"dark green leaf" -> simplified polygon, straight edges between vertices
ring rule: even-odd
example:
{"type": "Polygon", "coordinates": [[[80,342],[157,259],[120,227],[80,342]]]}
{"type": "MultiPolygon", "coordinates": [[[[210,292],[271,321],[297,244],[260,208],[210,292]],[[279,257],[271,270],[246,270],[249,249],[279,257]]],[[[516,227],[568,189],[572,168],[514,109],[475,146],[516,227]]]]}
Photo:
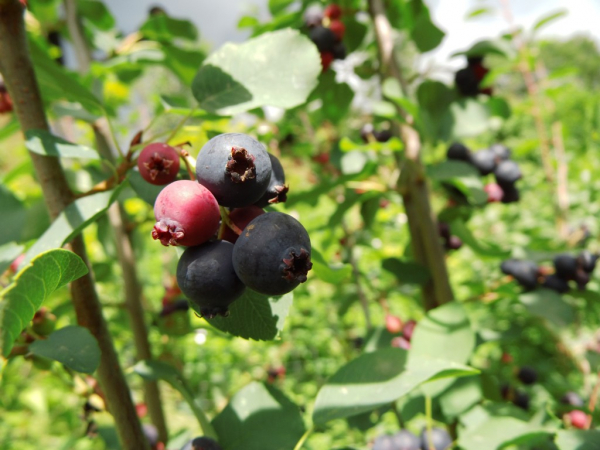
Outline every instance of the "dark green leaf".
{"type": "Polygon", "coordinates": [[[287,7],[293,3],[294,3],[294,0],[269,0],[268,3],[269,10],[272,15],[275,16],[284,11],[287,7]]]}
{"type": "Polygon", "coordinates": [[[169,42],[175,38],[179,38],[191,40],[196,40],[198,36],[197,30],[194,24],[187,20],[178,19],[160,14],[149,18],[142,26],[139,31],[147,38],[153,40],[169,42]]]}
{"type": "Polygon", "coordinates": [[[597,450],[600,446],[600,430],[559,430],[557,433],[555,442],[559,450],[597,450]]]}
{"type": "Polygon", "coordinates": [[[25,144],[28,150],[41,155],[68,158],[99,159],[98,153],[93,149],[86,146],[71,143],[44,130],[27,130],[25,134],[26,140],[25,144]]]}
{"type": "Polygon", "coordinates": [[[450,228],[452,230],[452,234],[457,236],[475,252],[483,256],[506,258],[511,254],[510,250],[504,250],[494,244],[487,242],[483,242],[475,238],[463,221],[459,219],[452,222],[450,228]]]}
{"type": "MultiPolygon", "coordinates": [[[[484,447],[487,450],[500,450],[504,445],[532,434],[543,434],[548,433],[543,428],[532,423],[528,423],[512,417],[493,417],[486,421],[461,433],[459,437],[459,444],[462,449],[467,450],[480,450],[484,447]]],[[[574,450],[574,448],[569,449],[574,450]]]]}
{"type": "Polygon", "coordinates": [[[115,20],[106,6],[101,1],[89,0],[78,0],[77,5],[77,12],[97,28],[106,31],[111,30],[115,25],[115,20]]]}
{"type": "Polygon", "coordinates": [[[315,46],[308,38],[293,30],[288,29],[264,34],[239,45],[227,44],[208,57],[196,76],[192,84],[193,94],[203,108],[209,111],[229,115],[267,105],[288,108],[296,106],[304,102],[316,84],[318,75],[321,71],[320,59],[315,46]],[[294,54],[292,60],[287,56],[294,54]]]}
{"type": "Polygon", "coordinates": [[[396,276],[399,282],[405,284],[413,284],[420,285],[426,283],[430,278],[430,274],[427,268],[413,261],[405,261],[395,258],[385,258],[382,263],[382,267],[396,276]]]}
{"type": "Polygon", "coordinates": [[[319,84],[311,97],[317,98],[322,101],[322,107],[318,109],[315,113],[322,115],[334,123],[338,123],[347,113],[354,95],[354,91],[345,83],[339,83],[335,81],[335,72],[329,71],[321,76],[319,84]]]}
{"type": "Polygon", "coordinates": [[[132,170],[128,176],[128,180],[131,186],[136,193],[138,197],[146,202],[152,206],[155,204],[156,198],[164,186],[153,185],[144,180],[140,174],[138,170],[132,170]]]}
{"type": "MultiPolygon", "coordinates": [[[[274,340],[281,331],[293,300],[293,292],[280,297],[268,297],[253,291],[247,288],[243,295],[239,298],[229,307],[230,313],[229,317],[219,317],[207,320],[210,324],[221,330],[245,339],[262,340],[274,340]]],[[[196,306],[191,302],[192,307],[196,306]]]]}
{"type": "Polygon", "coordinates": [[[521,294],[519,299],[531,314],[541,317],[547,320],[553,325],[557,327],[563,327],[572,323],[574,319],[574,314],[573,307],[565,302],[560,294],[552,290],[546,289],[539,289],[534,291],[521,294]]]}
{"type": "Polygon", "coordinates": [[[39,340],[31,344],[29,348],[32,353],[39,356],[55,360],[78,372],[87,373],[91,374],[96,370],[100,362],[101,351],[96,340],[87,328],[76,326],[67,326],[51,333],[46,340],[39,340]]]}
{"type": "Polygon", "coordinates": [[[212,422],[219,437],[219,443],[227,450],[243,450],[292,449],[302,436],[305,430],[304,424],[298,407],[282,393],[273,387],[256,382],[252,382],[236,393],[227,406],[212,422]]]}
{"type": "Polygon", "coordinates": [[[25,206],[3,183],[0,187],[0,210],[2,213],[2,232],[0,235],[0,245],[2,245],[12,241],[21,242],[23,228],[25,224],[27,213],[25,206]]]}
{"type": "MultiPolygon", "coordinates": [[[[420,52],[426,52],[434,49],[441,43],[445,35],[445,33],[438,28],[431,20],[428,8],[423,4],[420,9],[420,13],[416,18],[415,24],[411,31],[411,36],[420,52]]],[[[413,0],[413,3],[417,3],[419,0],[413,0]]]]}
{"type": "Polygon", "coordinates": [[[372,410],[396,400],[424,382],[447,377],[466,376],[478,373],[475,369],[446,361],[433,360],[421,361],[421,366],[410,369],[406,368],[407,351],[395,348],[387,348],[362,355],[344,366],[334,374],[320,390],[316,400],[313,415],[313,423],[322,424],[334,419],[343,418],[372,410]]]}
{"type": "Polygon", "coordinates": [[[88,269],[84,262],[75,254],[69,251],[60,249],[55,249],[37,256],[17,274],[13,282],[0,293],[0,347],[3,356],[7,356],[12,348],[15,340],[33,317],[44,301],[56,290],[70,282],[86,274],[88,269]]]}

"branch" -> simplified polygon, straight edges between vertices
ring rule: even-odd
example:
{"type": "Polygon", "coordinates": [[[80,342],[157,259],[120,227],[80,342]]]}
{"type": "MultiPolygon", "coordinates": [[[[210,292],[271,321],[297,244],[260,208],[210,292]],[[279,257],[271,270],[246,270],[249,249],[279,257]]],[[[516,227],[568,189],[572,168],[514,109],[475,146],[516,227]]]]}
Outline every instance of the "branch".
{"type": "MultiPolygon", "coordinates": [[[[420,158],[421,142],[419,134],[412,126],[413,118],[405,111],[398,107],[398,112],[405,120],[406,124],[395,124],[394,132],[403,141],[405,148],[405,158],[396,155],[398,165],[401,169],[401,175],[398,181],[397,189],[402,196],[407,215],[414,258],[420,264],[428,268],[432,278],[423,287],[423,306],[428,310],[452,300],[453,296],[445,263],[445,255],[438,234],[437,220],[431,208],[428,188],[423,166],[420,158]]],[[[383,0],[369,0],[369,10],[374,26],[379,52],[381,77],[390,76],[398,80],[406,96],[408,92],[408,86],[397,60],[394,56],[394,46],[391,26],[385,12],[383,0]]]]}
{"type": "MultiPolygon", "coordinates": [[[[101,349],[100,365],[97,372],[102,388],[106,395],[108,407],[114,418],[116,427],[122,446],[125,450],[145,449],[149,446],[144,435],[113,345],[95,288],[92,270],[87,259],[86,248],[81,236],[77,236],[70,244],[71,250],[83,259],[89,268],[89,273],[71,284],[72,300],[79,324],[89,329],[96,339],[101,349]]],[[[16,113],[23,132],[35,129],[49,130],[39,90],[28,51],[23,18],[23,8],[17,0],[0,0],[0,68],[7,88],[14,101],[16,113]]],[[[73,199],[59,161],[55,158],[31,154],[36,174],[41,186],[51,218],[55,218],[73,199]]]]}

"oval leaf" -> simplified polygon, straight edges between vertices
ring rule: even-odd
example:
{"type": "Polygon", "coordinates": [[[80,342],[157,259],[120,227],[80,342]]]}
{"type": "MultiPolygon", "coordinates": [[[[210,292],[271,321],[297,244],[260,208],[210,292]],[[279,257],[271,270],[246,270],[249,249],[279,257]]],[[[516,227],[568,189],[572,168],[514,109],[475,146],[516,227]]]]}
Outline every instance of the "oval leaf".
{"type": "Polygon", "coordinates": [[[559,430],[557,433],[555,442],[559,450],[571,450],[575,449],[580,450],[595,450],[600,448],[600,430],[559,430]]]}
{"type": "Polygon", "coordinates": [[[306,37],[294,30],[287,29],[264,34],[239,45],[227,44],[208,57],[196,76],[192,84],[192,91],[202,108],[212,112],[229,115],[268,105],[289,108],[296,106],[304,102],[315,86],[321,69],[320,59],[315,45],[306,37]]]}
{"type": "Polygon", "coordinates": [[[42,130],[28,130],[25,134],[26,140],[25,145],[28,150],[35,153],[46,156],[92,159],[99,159],[98,153],[93,149],[82,145],[74,144],[54,135],[48,131],[42,130]]]}
{"type": "Polygon", "coordinates": [[[313,414],[313,422],[318,425],[334,419],[344,418],[375,409],[379,407],[393,402],[426,381],[450,377],[473,375],[479,373],[475,369],[450,362],[431,359],[422,360],[419,367],[406,368],[407,352],[396,348],[388,348],[364,354],[342,367],[338,372],[331,377],[318,393],[313,414]]]}
{"type": "Polygon", "coordinates": [[[33,259],[30,264],[17,274],[13,283],[0,293],[0,346],[3,356],[7,356],[12,348],[15,340],[33,317],[44,301],[56,290],[70,282],[79,278],[87,273],[88,269],[82,259],[68,250],[56,249],[40,255],[33,259]]]}
{"type": "Polygon", "coordinates": [[[273,387],[257,382],[253,382],[236,393],[227,406],[212,422],[219,437],[219,443],[227,450],[293,449],[306,430],[298,407],[282,393],[273,387]]]}
{"type": "Polygon", "coordinates": [[[315,275],[323,281],[333,284],[338,284],[349,276],[352,272],[352,268],[350,264],[331,265],[327,263],[321,253],[314,248],[311,248],[311,259],[313,263],[313,270],[315,275]]]}
{"type": "Polygon", "coordinates": [[[96,340],[89,330],[83,327],[77,326],[69,326],[60,329],[54,332],[44,340],[39,340],[31,344],[29,348],[33,354],[58,361],[73,370],[84,373],[91,373],[96,370],[100,362],[101,351],[96,340]]]}
{"type": "MultiPolygon", "coordinates": [[[[276,338],[283,326],[293,300],[293,292],[280,297],[266,297],[247,288],[243,295],[229,306],[230,313],[229,317],[219,317],[206,320],[216,328],[245,339],[262,340],[272,340],[276,338]]],[[[190,301],[190,306],[195,309],[195,305],[190,301]]]]}

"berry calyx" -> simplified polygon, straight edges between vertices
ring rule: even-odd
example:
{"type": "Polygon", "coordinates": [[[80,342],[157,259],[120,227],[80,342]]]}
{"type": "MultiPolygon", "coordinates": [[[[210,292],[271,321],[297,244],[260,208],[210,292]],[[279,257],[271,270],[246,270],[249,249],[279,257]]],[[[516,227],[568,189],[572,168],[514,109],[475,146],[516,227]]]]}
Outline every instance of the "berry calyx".
{"type": "Polygon", "coordinates": [[[283,262],[282,267],[283,278],[294,283],[296,281],[302,283],[306,281],[308,272],[312,268],[312,264],[310,261],[310,253],[304,248],[302,248],[298,255],[295,249],[292,248],[288,250],[288,258],[283,258],[282,261],[283,262]]]}
{"type": "Polygon", "coordinates": [[[226,165],[225,171],[227,172],[234,183],[242,183],[248,180],[254,179],[256,176],[256,168],[254,164],[254,158],[245,148],[233,146],[231,150],[231,155],[226,165]]]}
{"type": "Polygon", "coordinates": [[[180,166],[179,155],[178,151],[174,148],[165,144],[159,143],[153,143],[145,147],[140,154],[138,158],[137,165],[141,176],[148,182],[155,185],[165,185],[171,183],[176,179],[180,166]]]}

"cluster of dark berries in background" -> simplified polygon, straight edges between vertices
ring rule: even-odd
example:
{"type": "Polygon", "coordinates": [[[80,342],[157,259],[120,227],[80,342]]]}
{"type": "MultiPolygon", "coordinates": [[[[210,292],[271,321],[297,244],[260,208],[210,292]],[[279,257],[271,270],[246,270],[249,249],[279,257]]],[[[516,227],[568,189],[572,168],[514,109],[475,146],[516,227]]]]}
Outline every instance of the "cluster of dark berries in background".
{"type": "Polygon", "coordinates": [[[184,445],[181,450],[222,450],[222,447],[214,440],[208,437],[197,437],[184,445]]]}
{"type": "Polygon", "coordinates": [[[557,255],[554,259],[554,273],[552,273],[552,269],[538,266],[534,261],[510,259],[502,262],[501,267],[502,272],[507,275],[511,275],[515,280],[527,290],[532,290],[539,286],[553,290],[559,293],[567,293],[571,288],[568,281],[574,281],[579,290],[585,290],[587,284],[596,265],[599,255],[593,254],[584,249],[577,257],[566,253],[557,255]]]}
{"type": "Polygon", "coordinates": [[[424,427],[419,438],[409,431],[404,429],[393,435],[384,435],[380,436],[374,441],[373,450],[429,450],[433,449],[438,450],[445,450],[449,449],[453,441],[451,437],[447,431],[438,427],[432,427],[430,434],[424,427]]]}
{"type": "Polygon", "coordinates": [[[13,111],[13,103],[11,98],[3,82],[0,80],[0,114],[4,113],[8,113],[13,111]]]}
{"type": "Polygon", "coordinates": [[[346,48],[342,41],[345,31],[345,26],[341,20],[342,12],[341,8],[335,4],[330,4],[324,10],[318,5],[314,5],[310,7],[305,11],[304,18],[305,25],[309,28],[309,37],[317,47],[320,53],[324,73],[335,59],[345,59],[346,55],[346,48]]]}
{"type": "Polygon", "coordinates": [[[447,250],[456,250],[462,247],[463,243],[461,239],[457,236],[451,235],[450,228],[449,224],[444,222],[438,222],[438,228],[439,234],[443,241],[444,248],[447,250]]]}
{"type": "MultiPolygon", "coordinates": [[[[207,318],[228,315],[229,305],[241,296],[247,287],[263,295],[282,295],[292,290],[307,279],[307,273],[312,268],[310,239],[304,227],[292,216],[279,212],[263,212],[263,207],[286,201],[287,189],[283,167],[278,159],[267,152],[264,146],[250,136],[237,133],[217,135],[205,144],[198,155],[196,166],[196,181],[180,180],[171,182],[157,196],[154,207],[156,222],[151,236],[165,245],[180,245],[189,247],[182,254],[177,267],[177,284],[197,312],[207,318]]],[[[153,182],[163,174],[170,177],[173,164],[171,148],[162,144],[152,144],[143,150],[138,163],[141,172],[143,168],[153,182]]],[[[172,307],[182,308],[179,304],[173,303],[172,307]]]]}
{"type": "Polygon", "coordinates": [[[458,91],[463,97],[473,97],[479,94],[492,95],[492,88],[481,88],[480,85],[482,81],[489,71],[490,70],[483,65],[483,56],[471,56],[467,58],[467,66],[459,70],[455,74],[455,84],[458,91]]]}
{"type": "Polygon", "coordinates": [[[365,143],[369,143],[374,141],[384,143],[390,140],[393,135],[390,129],[375,130],[373,124],[369,123],[363,126],[360,133],[362,139],[365,143]]]}
{"type": "Polygon", "coordinates": [[[509,148],[501,144],[494,144],[488,148],[473,152],[463,144],[457,142],[450,145],[447,151],[447,159],[465,162],[470,164],[478,170],[481,176],[486,176],[493,173],[496,181],[496,183],[487,184],[484,189],[488,195],[488,202],[497,202],[508,203],[517,202],[520,198],[518,190],[516,186],[517,181],[522,178],[522,174],[517,163],[511,160],[511,152],[509,148]]]}

